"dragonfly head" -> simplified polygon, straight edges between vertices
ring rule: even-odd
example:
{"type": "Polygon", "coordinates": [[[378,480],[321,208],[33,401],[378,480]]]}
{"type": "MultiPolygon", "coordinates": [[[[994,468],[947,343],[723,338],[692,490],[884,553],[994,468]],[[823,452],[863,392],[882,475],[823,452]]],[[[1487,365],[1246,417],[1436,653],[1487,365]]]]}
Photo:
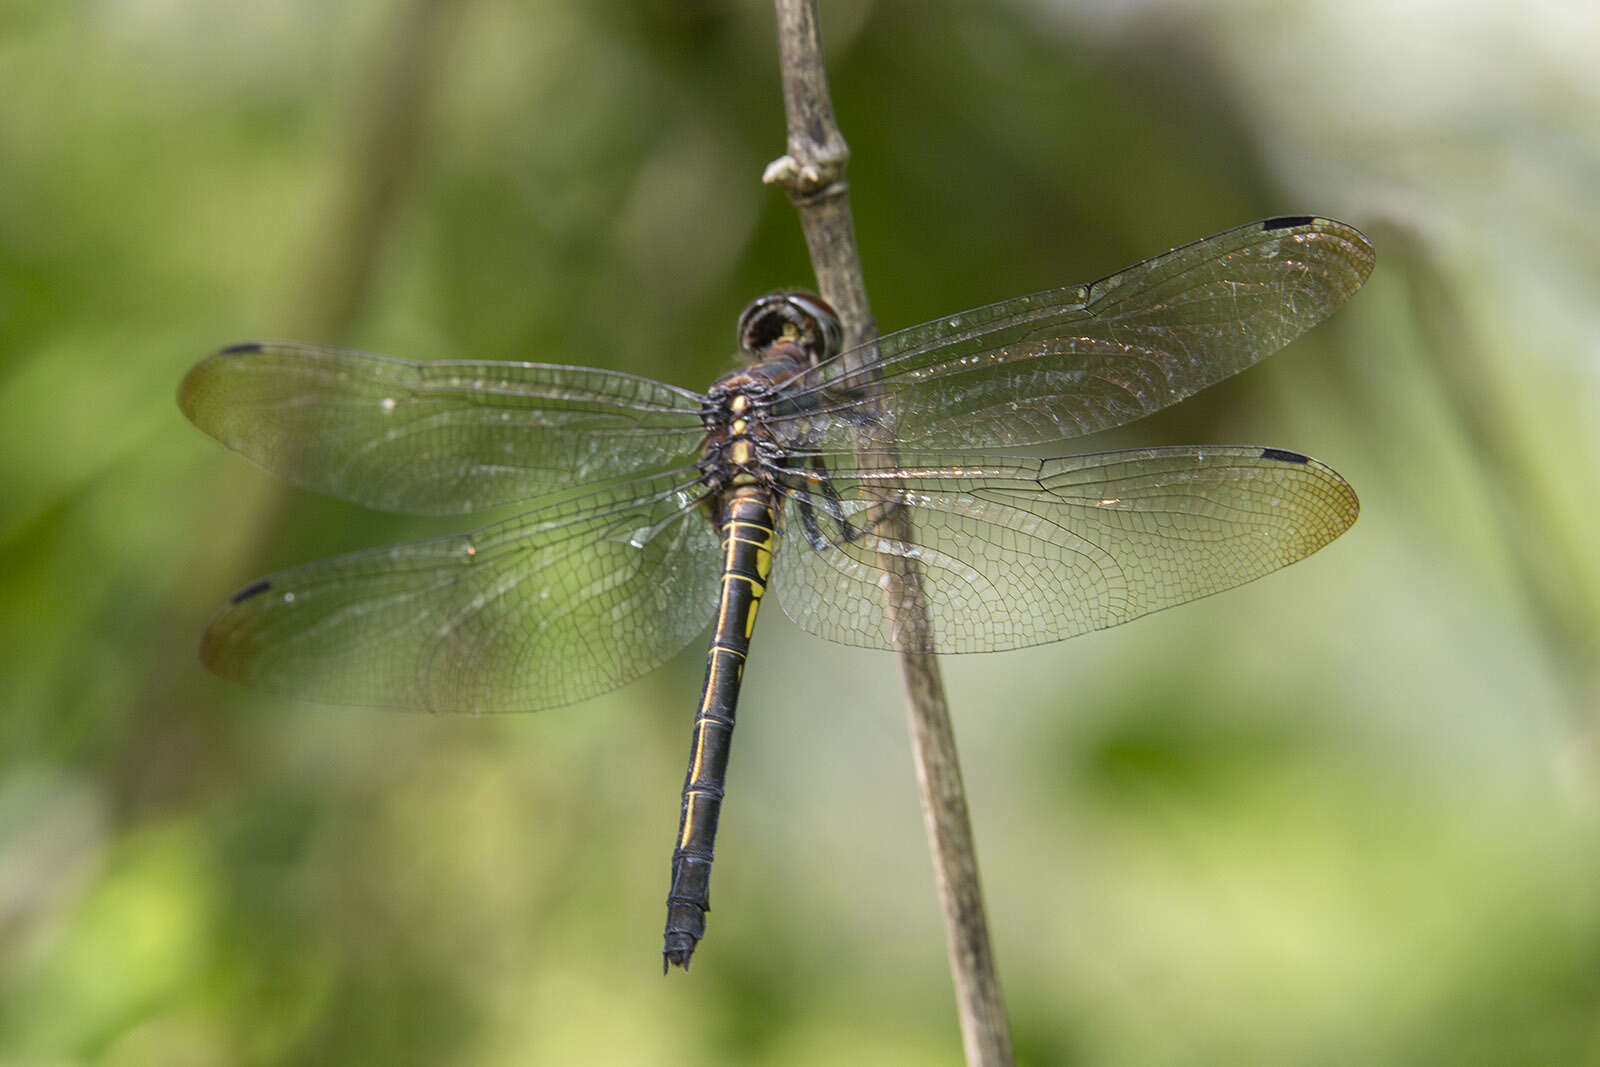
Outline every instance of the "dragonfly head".
{"type": "Polygon", "coordinates": [[[800,291],[785,291],[765,295],[749,303],[741,314],[738,325],[738,340],[742,354],[753,360],[763,358],[772,344],[787,340],[798,346],[813,364],[837,353],[842,345],[843,327],[836,312],[820,296],[800,291]]]}

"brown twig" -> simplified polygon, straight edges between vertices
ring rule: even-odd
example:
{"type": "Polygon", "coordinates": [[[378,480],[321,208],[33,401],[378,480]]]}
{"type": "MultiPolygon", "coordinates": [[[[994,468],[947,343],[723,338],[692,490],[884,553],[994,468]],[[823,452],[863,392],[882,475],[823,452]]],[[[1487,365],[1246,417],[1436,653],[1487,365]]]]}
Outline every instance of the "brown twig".
{"type": "Polygon", "coordinates": [[[464,6],[461,0],[408,0],[398,11],[374,60],[369,82],[354,119],[354,129],[327,215],[327,225],[313,250],[304,297],[304,334],[324,343],[343,340],[367,298],[384,241],[402,207],[403,197],[422,162],[426,133],[425,114],[464,6]]]}
{"type": "MultiPolygon", "coordinates": [[[[967,1061],[971,1065],[1010,1065],[1013,1055],[989,939],[976,854],[944,688],[936,659],[928,650],[934,647],[920,567],[906,555],[881,551],[877,561],[889,577],[884,589],[886,614],[897,644],[925,821],[946,928],[947,943],[967,1061]]],[[[763,180],[787,189],[802,223],[821,295],[841,314],[848,348],[859,348],[858,363],[873,352],[869,343],[875,334],[856,245],[844,173],[849,151],[833,115],[822,59],[815,0],[775,0],[788,132],[786,155],[768,166],[763,180]]],[[[889,508],[881,534],[886,543],[909,541],[910,531],[904,508],[889,508]]],[[[892,449],[892,441],[863,440],[878,454],[892,449]]]]}

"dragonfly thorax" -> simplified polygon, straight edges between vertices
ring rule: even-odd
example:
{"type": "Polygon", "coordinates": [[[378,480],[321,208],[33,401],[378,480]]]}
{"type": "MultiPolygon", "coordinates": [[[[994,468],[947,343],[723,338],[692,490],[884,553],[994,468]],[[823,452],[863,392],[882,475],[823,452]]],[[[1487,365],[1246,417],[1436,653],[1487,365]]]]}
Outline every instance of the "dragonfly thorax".
{"type": "MultiPolygon", "coordinates": [[[[707,431],[699,464],[705,481],[714,491],[740,484],[755,484],[769,479],[767,473],[782,460],[782,451],[765,422],[766,414],[779,391],[765,372],[775,369],[770,362],[727,375],[718,381],[707,394],[709,402],[702,414],[707,431]]],[[[781,375],[790,377],[800,368],[786,358],[781,375]]]]}

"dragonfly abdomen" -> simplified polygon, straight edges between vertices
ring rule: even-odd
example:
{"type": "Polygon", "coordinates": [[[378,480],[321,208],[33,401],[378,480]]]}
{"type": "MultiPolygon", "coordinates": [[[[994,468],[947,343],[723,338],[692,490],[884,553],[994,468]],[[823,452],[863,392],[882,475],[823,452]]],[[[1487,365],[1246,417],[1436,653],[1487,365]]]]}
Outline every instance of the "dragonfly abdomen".
{"type": "Polygon", "coordinates": [[[701,701],[694,725],[689,765],[683,792],[679,834],[672,859],[672,877],[663,952],[664,969],[672,963],[687,969],[694,948],[704,933],[709,901],[709,877],[742,672],[759,604],[766,587],[778,541],[773,493],[763,485],[746,485],[731,490],[720,516],[719,530],[723,551],[721,591],[701,701]]]}

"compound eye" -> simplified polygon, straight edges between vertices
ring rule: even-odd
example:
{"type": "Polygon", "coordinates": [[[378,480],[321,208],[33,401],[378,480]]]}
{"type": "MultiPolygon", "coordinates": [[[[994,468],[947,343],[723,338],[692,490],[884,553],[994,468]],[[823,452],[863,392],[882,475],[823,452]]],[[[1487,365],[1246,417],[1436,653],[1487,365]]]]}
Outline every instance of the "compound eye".
{"type": "Polygon", "coordinates": [[[787,338],[799,345],[814,363],[837,353],[842,345],[843,329],[837,313],[820,297],[806,292],[781,292],[765,295],[750,303],[741,314],[738,326],[738,338],[741,350],[752,358],[759,357],[771,344],[787,338]]]}

